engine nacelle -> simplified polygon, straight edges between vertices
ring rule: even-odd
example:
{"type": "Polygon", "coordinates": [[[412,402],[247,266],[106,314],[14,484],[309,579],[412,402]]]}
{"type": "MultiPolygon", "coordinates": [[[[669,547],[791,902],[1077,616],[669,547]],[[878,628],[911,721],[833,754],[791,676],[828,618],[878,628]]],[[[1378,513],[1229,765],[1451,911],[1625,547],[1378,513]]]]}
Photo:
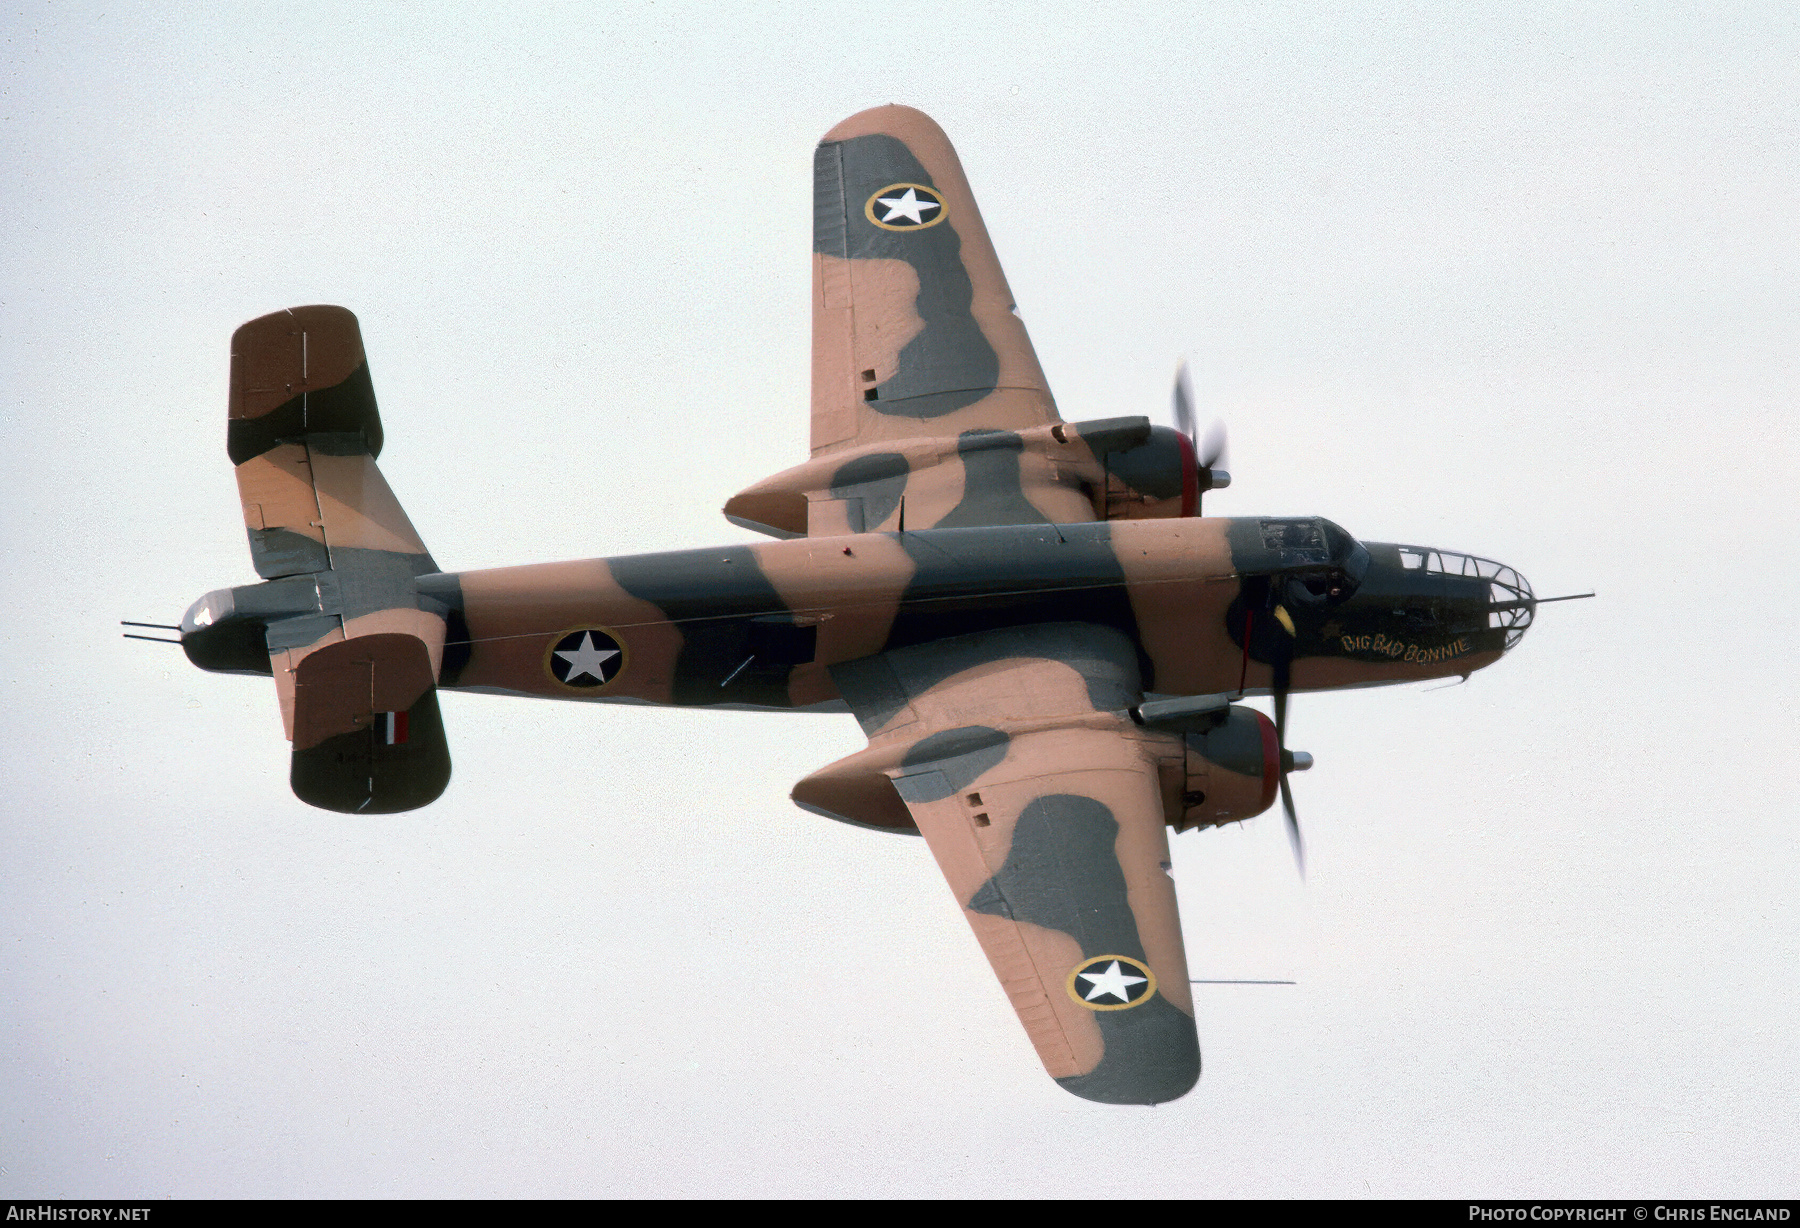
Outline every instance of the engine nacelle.
{"type": "Polygon", "coordinates": [[[938,526],[965,498],[970,464],[1001,464],[1036,502],[1033,516],[1051,513],[1069,520],[1086,519],[1088,505],[1101,520],[1172,518],[1199,515],[1201,494],[1230,485],[1229,473],[1201,466],[1189,437],[1139,416],[1072,423],[1056,422],[1015,431],[986,430],[950,435],[874,441],[848,451],[826,453],[756,484],[733,497],[723,510],[735,524],[778,537],[920,529],[938,526]]]}
{"type": "Polygon", "coordinates": [[[1182,735],[1186,750],[1186,775],[1179,813],[1170,807],[1170,821],[1177,831],[1242,821],[1264,812],[1274,803],[1279,788],[1281,759],[1274,723],[1265,715],[1247,706],[1232,705],[1208,728],[1187,731],[1182,735]]]}
{"type": "Polygon", "coordinates": [[[1172,518],[1197,515],[1200,494],[1211,486],[1211,472],[1200,469],[1193,446],[1184,434],[1165,426],[1154,426],[1141,441],[1124,450],[1096,450],[1104,472],[1104,487],[1095,494],[1104,500],[1105,520],[1172,518]]]}

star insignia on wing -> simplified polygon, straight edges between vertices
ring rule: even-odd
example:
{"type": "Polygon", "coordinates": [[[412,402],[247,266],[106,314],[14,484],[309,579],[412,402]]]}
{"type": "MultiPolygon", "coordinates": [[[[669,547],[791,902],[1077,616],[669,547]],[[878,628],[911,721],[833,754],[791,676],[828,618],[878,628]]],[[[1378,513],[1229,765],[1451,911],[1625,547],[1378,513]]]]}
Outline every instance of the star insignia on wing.
{"type": "Polygon", "coordinates": [[[1082,1005],[1095,1010],[1120,1010],[1141,1004],[1154,994],[1156,986],[1154,974],[1144,962],[1125,956],[1103,955],[1087,959],[1070,973],[1067,985],[1069,995],[1082,1005]]]}
{"type": "Polygon", "coordinates": [[[879,197],[876,203],[888,209],[881,221],[891,223],[898,218],[904,218],[916,225],[924,223],[926,212],[943,207],[938,202],[917,197],[917,189],[909,187],[901,197],[879,197]]]}
{"type": "Polygon", "coordinates": [[[1103,972],[1086,972],[1078,974],[1078,979],[1089,982],[1092,987],[1083,997],[1090,1002],[1109,996],[1121,1002],[1131,1001],[1130,986],[1145,983],[1147,978],[1128,975],[1122,971],[1120,961],[1114,959],[1103,972]]]}
{"type": "Polygon", "coordinates": [[[877,192],[869,198],[864,210],[868,219],[886,230],[910,230],[928,227],[942,220],[945,215],[945,207],[942,198],[934,189],[918,184],[894,184],[877,192]]]}

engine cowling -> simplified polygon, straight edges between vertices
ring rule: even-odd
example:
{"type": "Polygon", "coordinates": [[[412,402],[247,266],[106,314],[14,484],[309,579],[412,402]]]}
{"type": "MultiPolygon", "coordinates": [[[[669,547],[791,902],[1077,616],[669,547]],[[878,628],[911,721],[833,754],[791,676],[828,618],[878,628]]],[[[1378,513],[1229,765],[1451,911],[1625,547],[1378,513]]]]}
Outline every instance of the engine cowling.
{"type": "Polygon", "coordinates": [[[1238,822],[1265,812],[1275,802],[1280,780],[1280,750],[1273,722],[1264,714],[1247,706],[1233,705],[1209,728],[1184,733],[1186,775],[1178,819],[1171,824],[1179,831],[1238,822]]]}
{"type": "Polygon", "coordinates": [[[1109,450],[1099,454],[1104,473],[1104,513],[1107,520],[1173,518],[1197,515],[1200,494],[1211,486],[1210,473],[1200,469],[1194,449],[1186,436],[1165,426],[1152,427],[1142,442],[1124,450],[1109,450]]]}

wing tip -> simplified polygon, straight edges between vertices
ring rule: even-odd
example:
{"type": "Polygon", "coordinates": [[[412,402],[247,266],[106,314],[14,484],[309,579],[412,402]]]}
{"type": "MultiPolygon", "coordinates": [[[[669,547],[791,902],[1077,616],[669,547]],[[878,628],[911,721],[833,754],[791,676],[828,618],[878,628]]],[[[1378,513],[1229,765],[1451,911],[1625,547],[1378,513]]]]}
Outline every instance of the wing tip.
{"type": "Polygon", "coordinates": [[[1110,1015],[1101,1020],[1106,1047],[1100,1062],[1087,1073],[1055,1079],[1069,1093],[1094,1102],[1119,1105],[1155,1105],[1179,1099],[1193,1089],[1201,1076],[1202,1062],[1195,1021],[1159,995],[1142,1009],[1110,1015]]]}
{"type": "Polygon", "coordinates": [[[1197,1085],[1201,1072],[1199,1055],[1196,1050],[1191,1067],[1162,1070],[1141,1070],[1125,1075],[1121,1072],[1110,1072],[1107,1078],[1095,1079],[1100,1072],[1055,1079],[1058,1084],[1073,1095],[1092,1102],[1115,1105],[1135,1105],[1152,1106],[1180,1099],[1197,1085]]]}
{"type": "Polygon", "coordinates": [[[903,104],[890,103],[861,111],[840,121],[821,138],[821,144],[846,140],[877,133],[886,133],[904,140],[921,132],[929,134],[948,143],[948,139],[940,125],[923,111],[903,104]]]}

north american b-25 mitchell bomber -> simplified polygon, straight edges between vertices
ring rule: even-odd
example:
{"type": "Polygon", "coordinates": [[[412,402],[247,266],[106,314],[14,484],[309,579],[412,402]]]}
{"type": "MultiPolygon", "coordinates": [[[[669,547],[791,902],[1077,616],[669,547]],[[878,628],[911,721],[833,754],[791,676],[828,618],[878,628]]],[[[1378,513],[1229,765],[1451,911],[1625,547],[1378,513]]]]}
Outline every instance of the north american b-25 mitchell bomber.
{"type": "Polygon", "coordinates": [[[815,152],[811,458],[730,498],[726,517],[772,542],[463,572],[441,570],[375,466],[384,438],[356,317],[339,306],[302,306],[249,321],[232,338],[228,440],[259,583],[207,593],[172,631],[199,668],[273,677],[291,753],[291,788],[305,803],[356,816],[408,811],[437,799],[451,776],[438,689],[599,702],[855,714],[868,747],[799,781],[791,796],[803,810],[879,832],[922,834],[1049,1074],[1074,1095],[1106,1103],[1149,1104],[1181,1097],[1199,1078],[1200,1055],[1167,832],[1239,822],[1268,810],[1279,794],[1299,853],[1288,775],[1312,762],[1284,745],[1289,693],[1465,676],[1498,660],[1528,629],[1539,600],[1516,570],[1467,554],[1358,539],[1325,518],[1202,517],[1202,497],[1228,483],[1218,437],[1195,431],[1192,398],[1178,378],[1174,428],[1139,416],[1069,423],[1059,414],[953,147],[924,113],[889,105],[845,119],[815,152]],[[1272,695],[1274,720],[1238,700],[1272,695]]]}

